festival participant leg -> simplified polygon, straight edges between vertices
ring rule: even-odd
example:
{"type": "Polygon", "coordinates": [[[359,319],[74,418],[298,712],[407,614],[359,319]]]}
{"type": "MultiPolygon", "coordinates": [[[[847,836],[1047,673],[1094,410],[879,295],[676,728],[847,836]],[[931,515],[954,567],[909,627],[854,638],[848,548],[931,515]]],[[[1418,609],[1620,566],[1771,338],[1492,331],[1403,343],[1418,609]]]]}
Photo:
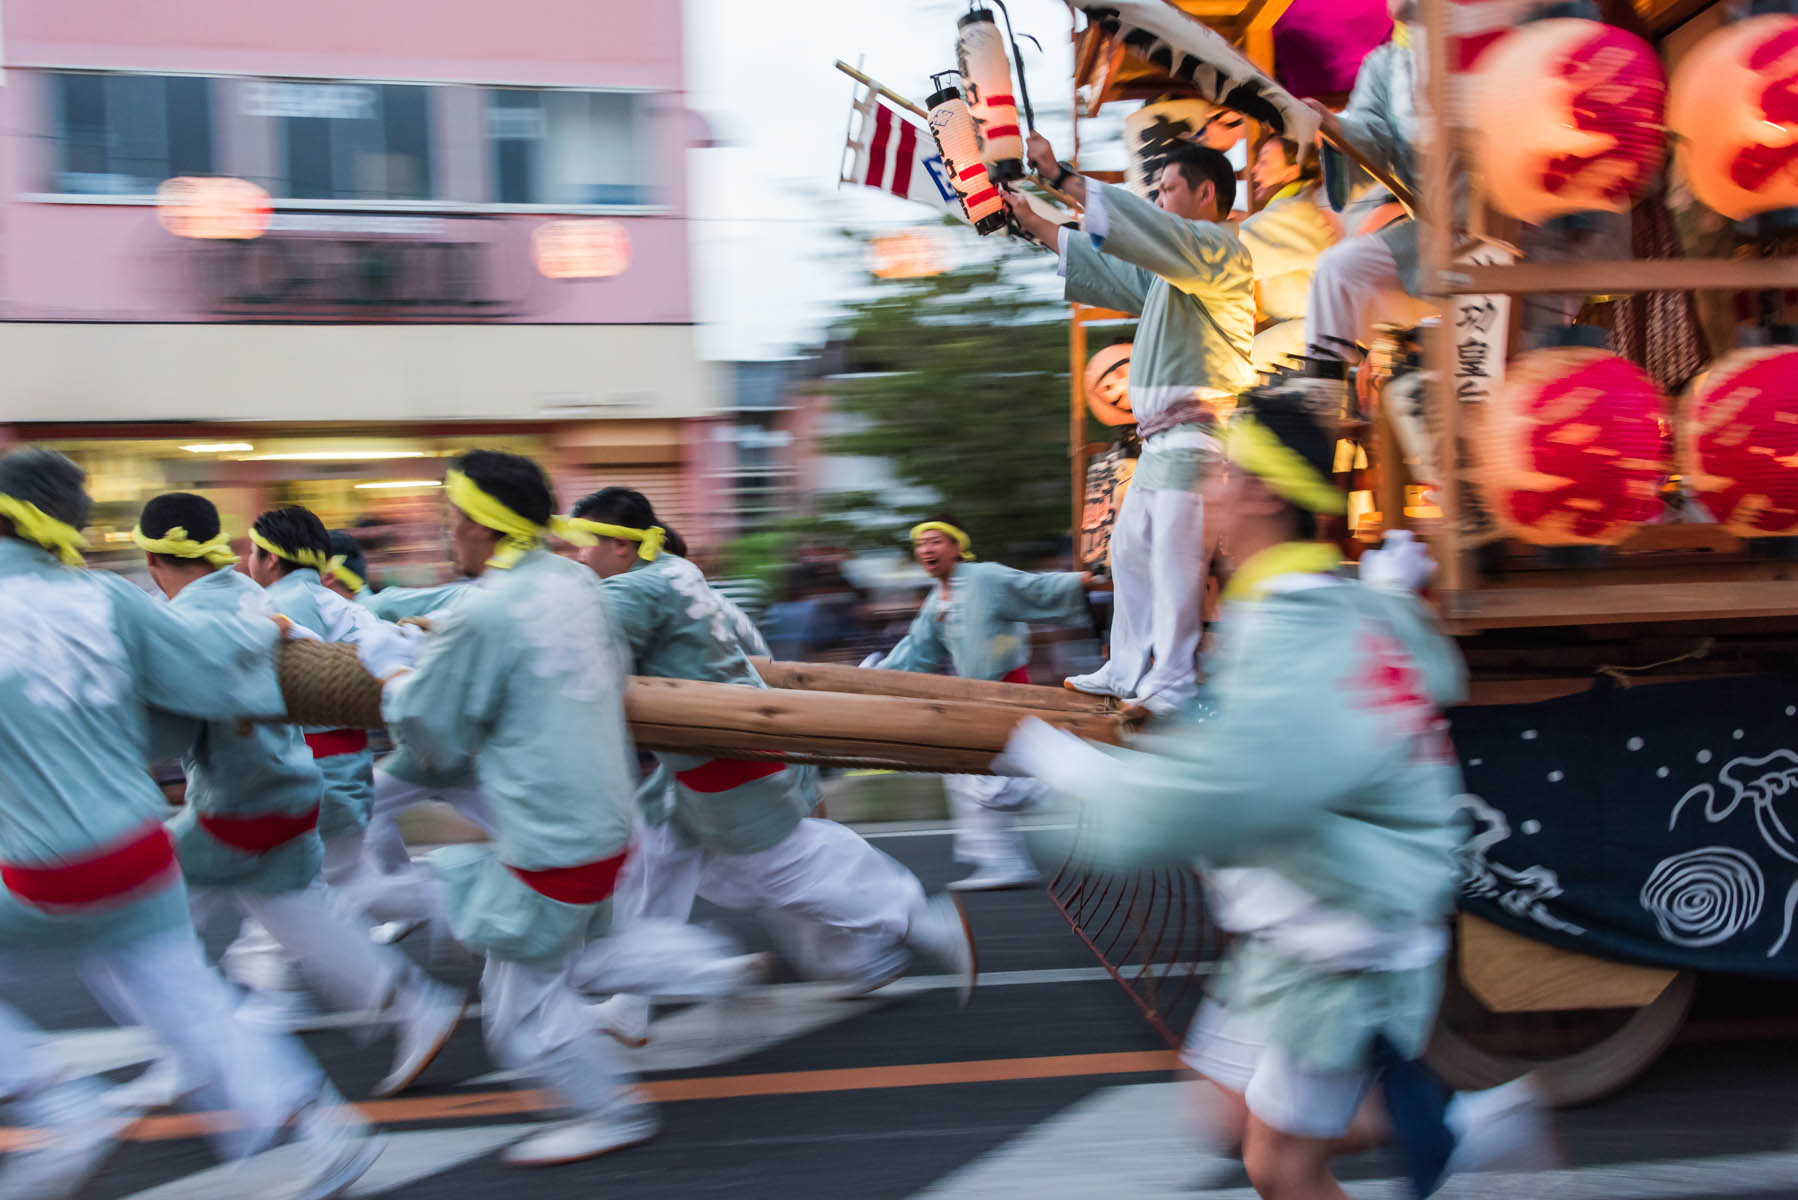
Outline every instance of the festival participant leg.
{"type": "MultiPolygon", "coordinates": [[[[614,898],[613,927],[618,935],[640,927],[646,922],[687,923],[699,889],[706,854],[699,846],[681,837],[667,820],[639,827],[631,855],[622,871],[614,898]]],[[[619,991],[591,1011],[600,1028],[623,1045],[638,1049],[649,1042],[652,1007],[650,995],[619,991]]]]}
{"type": "Polygon", "coordinates": [[[1208,552],[1203,535],[1203,500],[1196,489],[1158,488],[1143,493],[1149,512],[1147,543],[1149,547],[1148,582],[1151,590],[1150,637],[1154,661],[1138,686],[1135,702],[1160,715],[1188,703],[1197,692],[1197,658],[1202,622],[1202,599],[1208,552]]]}
{"type": "Polygon", "coordinates": [[[1033,886],[1041,880],[1017,827],[1016,813],[1032,803],[1040,789],[1032,781],[998,776],[960,775],[944,777],[955,828],[954,854],[957,861],[973,865],[975,872],[948,885],[952,891],[1000,890],[1033,886]]]}
{"type": "Polygon", "coordinates": [[[1110,570],[1114,580],[1108,662],[1094,673],[1068,678],[1066,686],[1079,692],[1133,699],[1148,671],[1152,647],[1154,586],[1149,492],[1133,486],[1128,489],[1116,515],[1110,545],[1110,570]]]}
{"type": "Polygon", "coordinates": [[[352,908],[379,922],[370,935],[379,943],[394,943],[415,932],[425,921],[394,915],[416,910],[415,900],[410,894],[428,869],[414,862],[398,828],[398,815],[419,804],[434,800],[448,804],[468,821],[492,837],[495,829],[490,804],[469,773],[434,780],[403,752],[385,760],[374,768],[371,813],[364,837],[362,869],[344,897],[352,908]]]}
{"type": "Polygon", "coordinates": [[[1356,347],[1368,344],[1378,323],[1412,325],[1432,314],[1432,307],[1404,292],[1397,263],[1385,239],[1372,235],[1349,238],[1321,253],[1311,283],[1306,332],[1310,355],[1354,360],[1359,357],[1356,347]]]}
{"type": "Polygon", "coordinates": [[[0,1161],[0,1197],[54,1197],[70,1193],[102,1164],[118,1133],[135,1118],[135,1114],[108,1115],[97,1102],[97,1088],[86,1080],[64,1081],[57,1064],[37,1049],[38,1032],[11,1007],[0,1001],[0,1114],[10,1123],[35,1130],[45,1140],[33,1148],[16,1151],[0,1161]]]}

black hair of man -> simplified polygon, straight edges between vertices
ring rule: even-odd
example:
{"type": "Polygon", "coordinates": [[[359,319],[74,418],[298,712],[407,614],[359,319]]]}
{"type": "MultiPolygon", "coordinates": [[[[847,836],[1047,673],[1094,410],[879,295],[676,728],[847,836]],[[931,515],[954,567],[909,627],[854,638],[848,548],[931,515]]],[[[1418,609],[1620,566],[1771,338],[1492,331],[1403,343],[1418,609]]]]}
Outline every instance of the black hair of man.
{"type": "Polygon", "coordinates": [[[473,450],[457,456],[449,463],[450,469],[459,471],[482,490],[525,520],[541,526],[547,524],[554,511],[554,494],[547,477],[540,466],[530,458],[504,451],[490,450],[473,450]]]}
{"type": "Polygon", "coordinates": [[[615,486],[602,489],[582,498],[574,507],[572,515],[578,518],[635,529],[648,529],[659,525],[665,532],[664,548],[666,552],[681,558],[687,557],[688,548],[683,536],[658,517],[647,497],[633,489],[615,486]]]}
{"type": "MultiPolygon", "coordinates": [[[[286,505],[263,512],[253,523],[253,529],[270,543],[292,552],[314,551],[322,557],[329,557],[330,543],[328,534],[320,519],[310,510],[300,505],[286,505]]],[[[299,565],[285,559],[279,559],[277,565],[282,574],[289,573],[299,565]]]]}
{"type": "MultiPolygon", "coordinates": [[[[206,542],[217,536],[221,529],[220,517],[215,505],[203,496],[185,492],[172,492],[156,496],[145,505],[138,520],[138,526],[146,537],[159,540],[174,528],[182,528],[189,539],[198,542],[206,542]]],[[[200,560],[156,553],[152,558],[174,567],[193,567],[197,563],[211,568],[211,564],[200,560]]]]}
{"type": "Polygon", "coordinates": [[[344,560],[343,565],[350,571],[366,580],[368,576],[368,570],[366,557],[362,548],[355,538],[346,530],[331,530],[328,534],[331,558],[342,556],[344,560]]]}
{"type": "MultiPolygon", "coordinates": [[[[1318,414],[1309,395],[1303,389],[1277,386],[1250,391],[1241,398],[1240,406],[1286,447],[1296,453],[1326,482],[1333,479],[1337,437],[1332,424],[1318,414]]],[[[1291,522],[1296,540],[1308,540],[1317,537],[1317,515],[1297,505],[1289,503],[1291,522]]]]}
{"type": "Polygon", "coordinates": [[[1162,160],[1162,169],[1173,167],[1177,168],[1189,187],[1196,191],[1206,181],[1213,183],[1216,190],[1218,220],[1227,217],[1234,207],[1237,183],[1234,167],[1222,152],[1195,143],[1179,142],[1169,148],[1162,160]]]}
{"type": "Polygon", "coordinates": [[[41,447],[27,446],[0,455],[0,492],[35,506],[49,516],[78,529],[86,525],[91,511],[91,501],[85,490],[85,473],[78,465],[61,453],[41,447]]]}

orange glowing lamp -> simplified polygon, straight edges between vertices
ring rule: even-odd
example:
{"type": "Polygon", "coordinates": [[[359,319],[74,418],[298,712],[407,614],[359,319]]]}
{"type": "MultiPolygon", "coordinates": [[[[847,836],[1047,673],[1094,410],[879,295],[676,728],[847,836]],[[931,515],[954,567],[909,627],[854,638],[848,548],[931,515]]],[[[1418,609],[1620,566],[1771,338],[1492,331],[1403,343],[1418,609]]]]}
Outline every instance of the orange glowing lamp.
{"type": "Polygon", "coordinates": [[[872,275],[882,279],[912,279],[929,277],[942,273],[945,268],[944,257],[940,240],[927,231],[914,229],[876,235],[869,240],[872,275]]]}
{"type": "Polygon", "coordinates": [[[273,212],[269,194],[261,187],[247,180],[227,177],[184,176],[168,179],[158,189],[158,216],[163,227],[175,235],[187,238],[214,240],[247,240],[259,237],[267,230],[273,212]]]}
{"type": "Polygon", "coordinates": [[[535,229],[532,240],[533,260],[541,274],[550,279],[588,279],[613,277],[622,274],[630,265],[630,244],[627,232],[619,222],[600,219],[566,219],[546,222],[535,229]]]}

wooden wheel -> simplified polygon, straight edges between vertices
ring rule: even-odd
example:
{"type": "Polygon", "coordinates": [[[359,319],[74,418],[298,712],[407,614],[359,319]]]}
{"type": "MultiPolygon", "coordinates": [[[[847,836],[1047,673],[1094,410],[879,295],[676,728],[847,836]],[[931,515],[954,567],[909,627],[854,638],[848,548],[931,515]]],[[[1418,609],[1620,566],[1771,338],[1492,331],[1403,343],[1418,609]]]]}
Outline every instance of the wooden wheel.
{"type": "Polygon", "coordinates": [[[1565,1107],[1589,1103],[1608,1095],[1632,1081],[1656,1059],[1676,1035],[1692,1003],[1696,978],[1693,972],[1681,970],[1654,1000],[1639,1008],[1579,1009],[1556,1011],[1493,1013],[1467,990],[1456,971],[1451,971],[1437,1023],[1425,1056],[1430,1066],[1456,1089],[1471,1090],[1494,1086],[1533,1070],[1538,1071],[1554,1106],[1565,1107]]]}

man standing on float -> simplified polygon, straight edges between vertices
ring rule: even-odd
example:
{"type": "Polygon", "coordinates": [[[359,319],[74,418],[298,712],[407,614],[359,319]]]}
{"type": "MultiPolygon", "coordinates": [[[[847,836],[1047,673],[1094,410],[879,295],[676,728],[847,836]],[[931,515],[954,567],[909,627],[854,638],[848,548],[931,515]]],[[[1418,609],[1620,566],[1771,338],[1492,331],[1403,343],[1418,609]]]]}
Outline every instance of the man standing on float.
{"type": "Polygon", "coordinates": [[[1168,713],[1194,696],[1206,557],[1200,484],[1206,466],[1217,458],[1216,407],[1254,382],[1250,360],[1255,318],[1252,257],[1225,221],[1234,203],[1237,180],[1226,156],[1203,146],[1180,144],[1162,162],[1152,204],[1125,188],[1088,181],[1057,161],[1049,141],[1032,133],[1028,153],[1034,170],[1085,205],[1081,227],[1059,226],[1022,203],[1009,203],[1013,218],[1033,239],[1058,249],[1068,300],[1136,314],[1139,320],[1131,364],[1131,399],[1144,449],[1112,534],[1111,563],[1115,589],[1110,660],[1096,672],[1066,680],[1068,688],[1133,701],[1156,713],[1168,713]]]}

